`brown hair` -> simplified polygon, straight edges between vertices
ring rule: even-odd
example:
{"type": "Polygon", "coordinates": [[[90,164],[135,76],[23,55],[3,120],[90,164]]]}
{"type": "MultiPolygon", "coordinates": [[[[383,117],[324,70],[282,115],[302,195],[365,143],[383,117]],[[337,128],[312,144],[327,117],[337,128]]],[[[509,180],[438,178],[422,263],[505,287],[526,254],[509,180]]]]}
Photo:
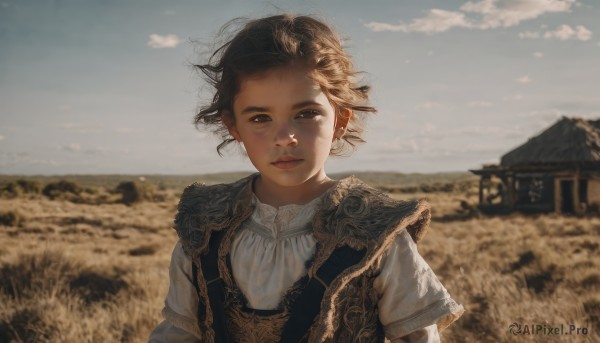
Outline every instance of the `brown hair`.
{"type": "MultiPolygon", "coordinates": [[[[223,140],[217,147],[217,151],[221,156],[221,149],[234,140],[229,134],[225,122],[234,122],[233,106],[234,98],[239,89],[239,80],[241,76],[251,75],[296,61],[306,63],[316,71],[313,77],[334,107],[338,116],[342,115],[341,109],[348,109],[354,112],[348,122],[346,131],[332,147],[331,154],[340,155],[348,145],[354,148],[357,143],[366,142],[362,139],[364,112],[376,112],[375,108],[367,105],[370,87],[366,85],[358,85],[355,80],[357,73],[354,69],[350,57],[344,50],[337,35],[325,23],[310,16],[299,16],[288,14],[282,14],[249,21],[232,38],[215,50],[206,64],[195,65],[204,75],[205,80],[214,88],[215,92],[211,102],[201,108],[195,119],[196,128],[201,124],[214,128],[214,133],[220,135],[223,140]]],[[[235,18],[221,29],[221,33],[240,20],[235,18]]]]}

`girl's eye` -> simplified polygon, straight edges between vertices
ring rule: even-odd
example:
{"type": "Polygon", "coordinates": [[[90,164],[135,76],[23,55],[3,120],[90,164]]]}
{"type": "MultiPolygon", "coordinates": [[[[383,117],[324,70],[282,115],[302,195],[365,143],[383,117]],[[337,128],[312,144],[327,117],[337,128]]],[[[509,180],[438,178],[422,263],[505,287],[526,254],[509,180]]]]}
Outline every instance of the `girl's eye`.
{"type": "Polygon", "coordinates": [[[269,116],[268,116],[264,114],[257,114],[259,115],[252,116],[249,120],[250,122],[257,123],[262,123],[266,122],[270,120],[269,116]]]}
{"type": "Polygon", "coordinates": [[[320,112],[316,110],[307,110],[300,112],[298,115],[299,118],[313,118],[321,114],[320,113],[320,112]]]}

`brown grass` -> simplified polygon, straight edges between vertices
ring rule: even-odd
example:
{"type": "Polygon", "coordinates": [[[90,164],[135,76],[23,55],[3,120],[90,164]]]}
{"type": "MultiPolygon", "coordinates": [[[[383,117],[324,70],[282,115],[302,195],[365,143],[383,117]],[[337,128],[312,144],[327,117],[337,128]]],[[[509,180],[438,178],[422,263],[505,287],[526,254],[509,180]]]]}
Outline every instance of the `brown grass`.
{"type": "MultiPolygon", "coordinates": [[[[68,200],[51,200],[41,196],[0,199],[0,207],[5,212],[20,213],[19,225],[0,225],[0,342],[145,342],[153,327],[161,320],[160,313],[168,285],[168,266],[171,250],[177,239],[171,225],[177,201],[176,191],[162,187],[163,201],[138,203],[128,206],[118,203],[74,203],[68,200]]],[[[394,193],[394,197],[403,199],[427,197],[432,204],[433,221],[429,232],[419,247],[420,252],[452,295],[465,306],[467,313],[442,334],[443,342],[543,342],[600,341],[600,217],[579,218],[552,215],[538,216],[511,215],[499,217],[482,217],[475,212],[476,192],[458,187],[452,192],[445,186],[435,192],[419,186],[419,193],[394,193]],[[512,322],[558,326],[571,324],[589,329],[588,336],[555,336],[535,335],[516,337],[509,334],[508,327],[512,322]]],[[[437,178],[432,184],[444,185],[450,181],[437,178]]],[[[416,185],[426,182],[419,178],[416,185]]]]}

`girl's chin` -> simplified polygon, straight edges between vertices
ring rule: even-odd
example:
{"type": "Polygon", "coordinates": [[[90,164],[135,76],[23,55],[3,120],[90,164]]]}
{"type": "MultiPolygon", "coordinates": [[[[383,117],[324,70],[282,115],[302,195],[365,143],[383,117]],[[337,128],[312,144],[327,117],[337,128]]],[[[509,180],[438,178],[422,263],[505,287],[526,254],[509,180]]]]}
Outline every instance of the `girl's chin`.
{"type": "Polygon", "coordinates": [[[295,172],[288,169],[281,172],[275,173],[263,173],[259,171],[261,176],[267,183],[281,187],[298,187],[307,186],[314,181],[315,175],[303,172],[295,172]]]}

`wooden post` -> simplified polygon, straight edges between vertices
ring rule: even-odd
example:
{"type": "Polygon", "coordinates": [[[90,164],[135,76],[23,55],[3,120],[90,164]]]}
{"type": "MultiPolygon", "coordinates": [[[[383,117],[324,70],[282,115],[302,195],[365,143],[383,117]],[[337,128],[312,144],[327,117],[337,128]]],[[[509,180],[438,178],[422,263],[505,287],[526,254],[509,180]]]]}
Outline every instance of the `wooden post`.
{"type": "Polygon", "coordinates": [[[572,193],[573,197],[573,201],[574,213],[577,215],[582,215],[582,208],[580,203],[579,190],[579,170],[577,170],[573,178],[573,191],[572,193]]]}
{"type": "Polygon", "coordinates": [[[517,201],[516,182],[516,174],[514,173],[512,173],[511,178],[511,183],[510,187],[511,191],[510,199],[511,211],[515,209],[515,205],[517,201]]]}
{"type": "Polygon", "coordinates": [[[508,202],[508,195],[509,183],[506,174],[502,174],[500,178],[501,179],[502,187],[502,193],[500,194],[501,198],[501,205],[505,208],[508,202]]]}
{"type": "Polygon", "coordinates": [[[561,191],[561,180],[558,176],[554,176],[554,209],[556,214],[560,214],[561,212],[562,201],[561,196],[562,192],[561,191]]]}
{"type": "Polygon", "coordinates": [[[482,205],[483,203],[483,177],[485,176],[481,175],[479,185],[479,204],[482,205]]]}

